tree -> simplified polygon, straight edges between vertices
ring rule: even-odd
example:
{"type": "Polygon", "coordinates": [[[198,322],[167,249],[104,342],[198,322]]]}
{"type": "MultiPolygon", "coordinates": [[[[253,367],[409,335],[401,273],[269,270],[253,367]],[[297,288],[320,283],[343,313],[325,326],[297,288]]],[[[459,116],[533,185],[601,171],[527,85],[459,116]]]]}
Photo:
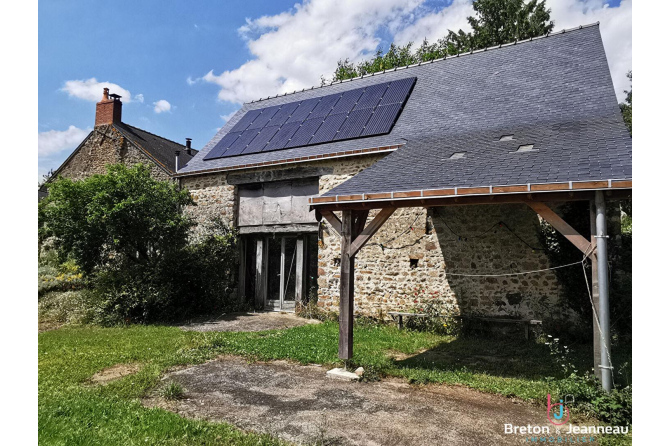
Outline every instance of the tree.
{"type": "Polygon", "coordinates": [[[94,175],[78,182],[61,177],[47,184],[49,194],[39,205],[40,238],[52,237],[61,258],[71,257],[89,276],[97,268],[112,263],[150,264],[169,253],[180,249],[186,244],[188,230],[194,223],[181,212],[183,207],[193,203],[188,191],[179,189],[175,183],[153,180],[148,167],[140,165],[129,168],[123,165],[108,166],[108,173],[104,175],[94,175]]]}
{"type": "Polygon", "coordinates": [[[632,136],[632,71],[627,72],[627,76],[631,83],[631,87],[630,90],[625,90],[626,96],[625,101],[619,104],[622,114],[625,123],[629,130],[632,136]]]}
{"type": "Polygon", "coordinates": [[[391,44],[387,53],[378,50],[373,58],[355,65],[347,59],[338,61],[338,65],[333,75],[333,82],[356,77],[371,73],[431,60],[461,53],[547,34],[553,30],[554,24],[550,19],[551,10],[546,8],[546,1],[531,0],[527,2],[523,0],[475,0],[473,4],[475,16],[468,17],[468,22],[474,31],[467,33],[460,29],[456,32],[449,30],[446,36],[431,44],[426,40],[414,51],[412,42],[402,46],[391,44]]]}

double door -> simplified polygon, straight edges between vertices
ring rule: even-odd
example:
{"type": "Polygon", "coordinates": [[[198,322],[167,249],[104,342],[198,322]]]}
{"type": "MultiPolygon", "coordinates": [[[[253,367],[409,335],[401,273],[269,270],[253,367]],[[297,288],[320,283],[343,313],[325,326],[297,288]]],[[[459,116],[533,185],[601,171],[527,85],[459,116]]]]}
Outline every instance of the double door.
{"type": "Polygon", "coordinates": [[[294,311],[296,302],[303,301],[316,292],[317,266],[317,241],[316,234],[305,233],[256,235],[244,237],[244,248],[243,271],[241,271],[241,287],[247,300],[253,300],[256,308],[277,311],[294,311]]]}

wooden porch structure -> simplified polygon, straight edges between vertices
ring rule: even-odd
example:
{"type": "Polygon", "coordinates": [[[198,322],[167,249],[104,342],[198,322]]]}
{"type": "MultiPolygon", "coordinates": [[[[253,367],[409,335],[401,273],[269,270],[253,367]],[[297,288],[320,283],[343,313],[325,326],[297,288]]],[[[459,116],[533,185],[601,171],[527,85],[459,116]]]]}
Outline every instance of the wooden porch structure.
{"type": "Polygon", "coordinates": [[[596,376],[600,375],[603,388],[611,390],[611,374],[609,320],[608,280],[605,203],[606,199],[630,199],[632,195],[632,181],[608,181],[592,182],[586,187],[574,190],[572,182],[564,188],[549,184],[540,192],[533,192],[529,184],[526,193],[495,193],[495,187],[471,188],[472,194],[464,193],[464,189],[454,189],[452,194],[431,194],[424,191],[347,196],[314,197],[311,201],[312,208],[316,209],[316,219],[325,218],[341,238],[341,258],[339,320],[339,358],[346,361],[353,357],[353,324],[355,256],[398,208],[498,204],[526,204],[564,236],[585,256],[590,259],[592,266],[592,299],[598,318],[594,313],[594,368],[596,376]],[[568,201],[590,201],[591,231],[590,240],[585,238],[552,210],[547,204],[568,201]],[[371,209],[381,209],[372,221],[366,225],[368,214],[371,209]],[[334,211],[341,211],[341,219],[335,215],[334,211]]]}

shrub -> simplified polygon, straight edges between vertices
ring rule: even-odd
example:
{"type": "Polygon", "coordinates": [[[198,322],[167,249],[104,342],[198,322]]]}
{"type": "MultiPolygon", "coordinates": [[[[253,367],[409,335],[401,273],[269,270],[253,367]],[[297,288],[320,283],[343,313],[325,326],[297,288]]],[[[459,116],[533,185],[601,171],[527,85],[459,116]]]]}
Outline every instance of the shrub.
{"type": "Polygon", "coordinates": [[[456,312],[453,305],[445,302],[438,291],[428,292],[424,286],[421,284],[409,291],[405,293],[414,304],[412,312],[429,315],[426,318],[414,317],[407,319],[406,328],[422,331],[426,331],[438,334],[443,334],[454,335],[459,333],[461,328],[461,322],[455,318],[456,312]]]}
{"type": "Polygon", "coordinates": [[[99,322],[110,324],[124,322],[144,322],[175,319],[214,310],[224,311],[239,303],[231,296],[235,286],[237,266],[237,233],[219,222],[208,229],[203,237],[189,241],[189,234],[195,223],[184,211],[185,206],[195,204],[187,191],[179,189],[176,183],[152,179],[149,168],[140,164],[131,168],[121,165],[112,165],[106,175],[95,175],[76,182],[61,177],[49,184],[49,196],[39,204],[40,240],[53,246],[57,256],[57,262],[50,258],[51,266],[44,267],[44,293],[80,279],[93,287],[87,301],[99,322]],[[63,271],[61,275],[55,275],[56,270],[63,271]]]}

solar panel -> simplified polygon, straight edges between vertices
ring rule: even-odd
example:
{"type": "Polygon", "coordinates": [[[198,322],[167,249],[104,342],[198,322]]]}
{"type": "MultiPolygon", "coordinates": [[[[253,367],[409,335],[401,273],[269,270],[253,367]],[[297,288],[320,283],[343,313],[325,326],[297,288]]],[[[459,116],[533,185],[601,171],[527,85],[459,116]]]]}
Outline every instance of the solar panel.
{"type": "Polygon", "coordinates": [[[350,112],[357,102],[363,93],[364,88],[358,88],[360,89],[351,90],[343,93],[342,95],[331,111],[331,115],[350,112]]]}
{"type": "Polygon", "coordinates": [[[258,134],[258,130],[250,129],[252,130],[246,130],[240,134],[240,135],[231,145],[228,149],[222,156],[227,156],[238,155],[242,153],[246,147],[258,134]]]}
{"type": "Polygon", "coordinates": [[[341,113],[339,114],[329,115],[324,121],[315,133],[313,137],[308,143],[312,144],[332,141],[340,127],[347,117],[347,113],[341,113]]]}
{"type": "Polygon", "coordinates": [[[402,104],[398,103],[389,105],[377,107],[360,136],[367,136],[387,133],[392,127],[401,110],[402,104]]]}
{"type": "Polygon", "coordinates": [[[268,151],[280,149],[284,148],[288,142],[291,137],[295,134],[296,130],[300,127],[301,123],[299,122],[291,122],[283,125],[279,130],[273,137],[268,144],[262,151],[268,151]]]}
{"type": "Polygon", "coordinates": [[[261,129],[257,136],[253,139],[243,151],[242,154],[247,154],[254,153],[262,151],[278,130],[279,130],[280,126],[273,126],[271,127],[265,127],[261,129]]]}
{"type": "Polygon", "coordinates": [[[414,85],[416,77],[388,81],[325,96],[252,110],[246,113],[203,159],[208,160],[224,157],[277,150],[355,138],[390,133],[414,85]]]}
{"type": "Polygon", "coordinates": [[[332,139],[339,140],[359,137],[374,110],[373,108],[366,108],[352,111],[340,128],[338,134],[332,139]]]}
{"type": "Polygon", "coordinates": [[[367,87],[365,91],[357,103],[353,110],[363,109],[377,106],[380,100],[387,89],[389,84],[385,83],[383,84],[377,84],[367,87]]]}
{"type": "Polygon", "coordinates": [[[267,126],[279,126],[283,125],[295,110],[298,107],[299,103],[292,103],[288,104],[282,105],[280,110],[276,112],[276,113],[268,123],[267,126]]]}
{"type": "Polygon", "coordinates": [[[230,146],[239,136],[242,132],[229,132],[220,140],[208,154],[204,159],[205,160],[220,158],[224,153],[230,146]]]}
{"type": "Polygon", "coordinates": [[[381,101],[378,105],[381,106],[397,103],[404,103],[407,98],[409,93],[413,86],[416,78],[406,78],[399,80],[390,82],[389,88],[386,91],[381,101]]]}
{"type": "Polygon", "coordinates": [[[322,123],[324,119],[320,118],[311,119],[304,121],[292,137],[285,147],[285,148],[296,147],[304,145],[307,145],[314,134],[322,123]]]}
{"type": "Polygon", "coordinates": [[[336,104],[340,97],[340,94],[332,94],[334,95],[323,96],[312,112],[309,117],[309,119],[320,118],[318,117],[325,118],[331,111],[332,107],[336,104]]]}
{"type": "Polygon", "coordinates": [[[314,108],[319,102],[320,98],[313,98],[302,101],[299,105],[286,122],[286,123],[297,122],[301,123],[306,120],[314,108]]]}
{"type": "Polygon", "coordinates": [[[261,113],[262,109],[253,110],[246,113],[235,125],[231,130],[231,132],[241,132],[247,129],[256,118],[261,113]]]}
{"type": "Polygon", "coordinates": [[[280,108],[280,106],[276,106],[263,109],[261,113],[253,122],[246,130],[253,129],[260,129],[266,126],[272,118],[280,108]]]}

